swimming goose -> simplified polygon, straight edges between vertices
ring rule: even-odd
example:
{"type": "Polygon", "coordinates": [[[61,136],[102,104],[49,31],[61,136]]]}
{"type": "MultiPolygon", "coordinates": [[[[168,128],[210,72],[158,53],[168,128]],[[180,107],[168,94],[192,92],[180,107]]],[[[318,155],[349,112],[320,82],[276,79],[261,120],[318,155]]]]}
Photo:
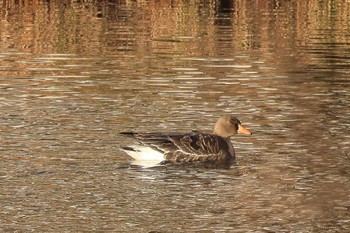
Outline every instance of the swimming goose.
{"type": "Polygon", "coordinates": [[[137,164],[142,164],[146,161],[151,162],[150,166],[162,163],[170,163],[179,164],[190,163],[195,164],[199,163],[209,167],[221,167],[219,166],[229,167],[235,158],[235,153],[234,148],[230,140],[231,135],[242,134],[251,135],[251,132],[241,125],[241,123],[235,116],[224,115],[218,119],[211,134],[198,132],[180,133],[145,133],[125,132],[119,133],[137,140],[138,144],[133,146],[122,147],[121,149],[134,158],[137,164]]]}

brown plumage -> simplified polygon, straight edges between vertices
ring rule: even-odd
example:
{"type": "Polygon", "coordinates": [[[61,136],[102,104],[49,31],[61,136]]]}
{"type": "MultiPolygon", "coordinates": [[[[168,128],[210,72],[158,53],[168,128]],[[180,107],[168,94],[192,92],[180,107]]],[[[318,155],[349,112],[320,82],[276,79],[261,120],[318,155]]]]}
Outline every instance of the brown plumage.
{"type": "MultiPolygon", "coordinates": [[[[201,164],[212,167],[223,166],[225,167],[230,166],[235,157],[235,152],[232,144],[230,140],[231,136],[238,133],[251,134],[249,131],[242,126],[240,121],[235,117],[226,115],[219,118],[214,127],[212,134],[196,132],[184,133],[142,133],[124,132],[120,134],[131,137],[135,139],[142,145],[153,149],[153,150],[158,152],[158,155],[162,155],[163,163],[187,164],[190,163],[201,164]]],[[[139,146],[135,147],[122,147],[124,151],[136,159],[135,153],[143,151],[139,146]]]]}

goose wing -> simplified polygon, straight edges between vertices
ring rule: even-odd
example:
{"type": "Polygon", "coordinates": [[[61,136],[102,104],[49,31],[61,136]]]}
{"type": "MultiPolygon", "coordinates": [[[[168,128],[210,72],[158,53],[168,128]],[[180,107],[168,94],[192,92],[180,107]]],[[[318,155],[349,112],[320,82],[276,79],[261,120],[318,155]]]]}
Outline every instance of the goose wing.
{"type": "Polygon", "coordinates": [[[177,135],[175,134],[155,133],[143,133],[125,132],[120,133],[120,134],[133,138],[137,141],[145,146],[147,146],[158,151],[162,153],[168,153],[166,152],[177,150],[178,148],[169,137],[172,136],[177,135]]]}
{"type": "Polygon", "coordinates": [[[203,133],[194,133],[185,133],[187,134],[172,133],[121,133],[134,138],[141,143],[152,148],[164,153],[165,159],[177,162],[190,162],[197,161],[220,160],[224,160],[233,156],[229,151],[229,146],[226,141],[222,137],[214,135],[203,133]]]}

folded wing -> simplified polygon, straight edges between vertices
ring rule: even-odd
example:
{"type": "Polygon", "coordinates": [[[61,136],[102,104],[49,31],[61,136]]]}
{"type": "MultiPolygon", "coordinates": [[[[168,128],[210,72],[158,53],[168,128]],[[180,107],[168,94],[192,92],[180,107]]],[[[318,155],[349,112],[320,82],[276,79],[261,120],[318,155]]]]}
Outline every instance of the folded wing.
{"type": "Polygon", "coordinates": [[[134,138],[142,144],[150,147],[164,154],[165,160],[181,163],[182,162],[219,162],[227,162],[228,160],[232,160],[234,155],[231,155],[229,151],[229,146],[225,140],[221,137],[214,135],[203,133],[194,133],[189,133],[185,134],[171,133],[121,133],[134,138]]]}

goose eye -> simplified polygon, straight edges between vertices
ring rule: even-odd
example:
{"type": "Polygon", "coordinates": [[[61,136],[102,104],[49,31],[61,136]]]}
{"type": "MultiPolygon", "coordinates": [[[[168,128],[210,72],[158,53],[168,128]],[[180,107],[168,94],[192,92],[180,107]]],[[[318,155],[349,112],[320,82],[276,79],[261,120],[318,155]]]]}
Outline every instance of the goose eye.
{"type": "Polygon", "coordinates": [[[237,126],[237,128],[240,123],[241,125],[241,123],[236,117],[232,117],[230,120],[230,123],[237,126]]]}

